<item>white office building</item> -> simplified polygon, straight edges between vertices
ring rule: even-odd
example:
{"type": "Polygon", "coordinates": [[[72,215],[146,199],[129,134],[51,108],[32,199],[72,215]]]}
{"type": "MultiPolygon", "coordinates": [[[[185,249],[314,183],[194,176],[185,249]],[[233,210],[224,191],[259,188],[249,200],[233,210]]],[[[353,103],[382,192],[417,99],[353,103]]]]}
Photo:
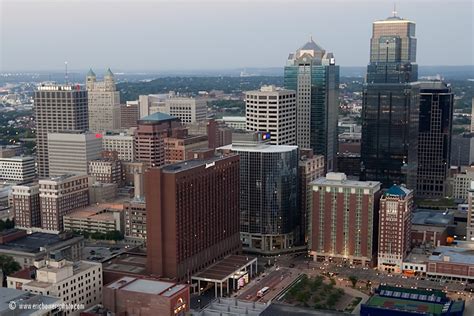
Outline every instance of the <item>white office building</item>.
{"type": "Polygon", "coordinates": [[[273,145],[296,145],[296,92],[292,90],[287,90],[270,86],[263,86],[260,90],[254,91],[249,91],[245,93],[246,111],[246,129],[250,131],[270,132],[270,143],[273,145]]]}
{"type": "Polygon", "coordinates": [[[31,181],[35,178],[36,174],[35,163],[35,159],[30,156],[15,156],[17,157],[4,158],[0,158],[0,180],[18,184],[26,183],[31,181]]]}
{"type": "Polygon", "coordinates": [[[102,145],[104,151],[117,151],[119,160],[124,161],[134,161],[134,139],[133,135],[130,135],[126,133],[121,133],[116,135],[104,135],[102,139],[102,145]]]}

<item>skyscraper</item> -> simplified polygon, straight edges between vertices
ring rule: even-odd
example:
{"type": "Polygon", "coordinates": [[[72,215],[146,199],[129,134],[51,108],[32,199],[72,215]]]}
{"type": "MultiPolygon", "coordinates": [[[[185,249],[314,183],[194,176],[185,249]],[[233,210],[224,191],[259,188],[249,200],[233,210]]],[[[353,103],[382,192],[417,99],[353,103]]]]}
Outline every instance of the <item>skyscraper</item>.
{"type": "Polygon", "coordinates": [[[409,188],[415,189],[417,167],[419,94],[417,85],[413,83],[417,80],[415,25],[414,22],[400,18],[395,11],[393,16],[381,21],[374,21],[373,26],[373,35],[371,40],[370,57],[370,62],[367,68],[367,77],[363,92],[361,155],[361,179],[366,180],[374,180],[381,181],[384,187],[389,187],[394,183],[406,183],[409,188]]]}
{"type": "Polygon", "coordinates": [[[398,273],[402,272],[402,263],[409,251],[411,246],[411,222],[413,205],[413,191],[401,186],[394,185],[384,193],[380,201],[379,215],[378,262],[378,269],[398,273]]]}
{"type": "Polygon", "coordinates": [[[416,196],[424,198],[441,198],[447,196],[447,181],[448,173],[450,168],[452,120],[453,116],[453,94],[450,87],[440,81],[420,82],[420,109],[419,124],[418,147],[418,167],[416,196]]]}
{"type": "Polygon", "coordinates": [[[247,135],[242,136],[241,140],[235,139],[231,145],[224,146],[217,149],[225,153],[237,153],[240,157],[240,234],[244,250],[261,253],[268,254],[281,252],[298,244],[300,221],[301,217],[298,207],[298,146],[278,145],[269,145],[269,134],[259,132],[251,135],[251,139],[246,139],[247,135]]]}
{"type": "Polygon", "coordinates": [[[88,130],[88,106],[87,91],[83,90],[80,86],[64,85],[43,84],[37,88],[34,94],[36,123],[37,159],[38,174],[41,178],[49,176],[48,135],[48,133],[70,130],[88,130]]]}
{"type": "Polygon", "coordinates": [[[337,134],[337,124],[339,108],[338,96],[339,92],[339,66],[336,65],[333,53],[327,52],[314,42],[312,39],[295,52],[289,55],[284,72],[284,88],[296,91],[296,127],[297,131],[296,144],[301,148],[312,148],[315,155],[324,155],[326,170],[331,171],[336,169],[337,145],[338,141],[337,134]]]}
{"type": "Polygon", "coordinates": [[[92,131],[109,131],[119,129],[121,124],[120,117],[120,93],[116,90],[114,74],[108,69],[102,82],[97,82],[95,73],[91,69],[88,73],[86,79],[86,86],[88,93],[89,128],[92,131]]]}
{"type": "Polygon", "coordinates": [[[296,145],[296,92],[292,90],[287,90],[270,86],[263,86],[260,90],[254,91],[248,91],[245,93],[246,111],[246,129],[250,131],[270,132],[270,143],[273,145],[296,145]]]}
{"type": "Polygon", "coordinates": [[[228,157],[214,157],[206,159],[195,159],[148,170],[145,176],[146,215],[147,261],[148,272],[155,275],[178,280],[190,280],[191,275],[218,259],[240,251],[241,245],[239,238],[239,158],[236,154],[228,157]]]}

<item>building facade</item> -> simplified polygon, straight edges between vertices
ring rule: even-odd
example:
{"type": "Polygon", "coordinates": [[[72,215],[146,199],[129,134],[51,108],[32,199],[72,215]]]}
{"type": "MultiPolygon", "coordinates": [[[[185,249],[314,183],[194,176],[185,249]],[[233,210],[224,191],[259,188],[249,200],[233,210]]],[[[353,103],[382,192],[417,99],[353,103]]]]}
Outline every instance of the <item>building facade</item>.
{"type": "Polygon", "coordinates": [[[41,214],[41,224],[43,229],[55,231],[63,231],[63,216],[67,214],[73,209],[89,205],[89,188],[87,175],[69,175],[71,174],[58,177],[54,177],[47,179],[43,179],[39,180],[39,187],[41,214]]]}
{"type": "Polygon", "coordinates": [[[49,177],[48,133],[71,130],[86,130],[89,128],[88,115],[88,101],[87,92],[78,86],[66,85],[42,85],[37,88],[34,94],[36,128],[37,156],[37,170],[40,177],[49,177]]]}
{"type": "Polygon", "coordinates": [[[285,145],[270,145],[268,141],[270,137],[268,133],[257,132],[251,135],[251,140],[235,141],[230,145],[218,149],[223,152],[237,153],[240,157],[240,232],[243,248],[248,251],[267,254],[283,252],[299,243],[300,213],[298,207],[298,147],[285,145]]]}
{"type": "Polygon", "coordinates": [[[118,160],[118,155],[116,152],[112,152],[115,153],[115,157],[104,158],[93,160],[88,161],[88,175],[93,176],[97,182],[104,183],[114,183],[121,187],[123,180],[122,168],[122,164],[120,160],[118,160]]]}
{"type": "Polygon", "coordinates": [[[187,285],[161,281],[153,279],[146,279],[131,277],[123,277],[118,280],[104,287],[103,296],[103,306],[116,315],[148,315],[171,316],[185,316],[190,308],[190,299],[189,288],[187,285]]]}
{"type": "Polygon", "coordinates": [[[383,193],[380,203],[378,231],[379,231],[378,240],[378,269],[384,271],[401,273],[403,268],[403,262],[411,249],[411,233],[413,201],[413,192],[402,186],[393,185],[390,189],[383,193]]]}
{"type": "Polygon", "coordinates": [[[199,122],[205,121],[207,116],[207,104],[206,100],[200,98],[182,97],[172,96],[166,99],[165,99],[163,108],[159,107],[159,111],[180,119],[183,124],[191,124],[199,122]]]}
{"type": "Polygon", "coordinates": [[[232,142],[232,130],[226,126],[222,123],[215,120],[209,120],[206,124],[206,128],[205,130],[208,137],[208,148],[213,149],[233,143],[232,142]]]}
{"type": "Polygon", "coordinates": [[[337,125],[339,109],[339,67],[335,63],[334,55],[326,51],[317,44],[312,39],[295,52],[289,55],[284,71],[284,88],[296,91],[296,101],[297,109],[296,126],[297,130],[296,137],[296,144],[301,148],[311,148],[315,154],[324,156],[326,171],[332,171],[336,170],[337,148],[338,141],[337,134],[337,125]]]}
{"type": "Polygon", "coordinates": [[[191,158],[189,153],[193,150],[198,149],[208,148],[208,140],[207,136],[203,135],[187,135],[187,130],[185,130],[185,133],[181,135],[173,135],[164,139],[165,155],[165,164],[170,164],[186,160],[191,158]]]}
{"type": "Polygon", "coordinates": [[[260,90],[256,91],[248,91],[245,93],[246,111],[246,129],[250,131],[270,132],[270,142],[273,145],[296,145],[296,92],[292,90],[286,90],[278,88],[274,86],[262,86],[260,90]]]}
{"type": "Polygon", "coordinates": [[[406,184],[408,188],[416,190],[418,155],[419,88],[415,83],[417,79],[415,23],[395,15],[380,21],[373,22],[373,32],[371,40],[370,57],[370,62],[367,68],[367,77],[363,92],[361,155],[361,180],[381,181],[384,188],[388,188],[393,184],[406,184]]]}
{"type": "Polygon", "coordinates": [[[347,261],[352,264],[371,266],[375,263],[377,251],[377,235],[379,203],[381,192],[381,182],[367,181],[349,181],[344,173],[328,173],[326,177],[320,178],[312,182],[313,199],[312,204],[312,218],[311,245],[310,252],[314,260],[347,261]]]}
{"type": "Polygon", "coordinates": [[[134,142],[135,160],[141,162],[145,163],[147,167],[156,166],[161,166],[165,164],[165,150],[164,139],[171,135],[171,131],[175,128],[181,128],[181,124],[178,118],[159,112],[153,114],[143,118],[138,121],[138,127],[134,133],[134,142]]]}
{"type": "Polygon", "coordinates": [[[416,196],[423,198],[442,198],[446,196],[448,191],[447,179],[449,175],[449,169],[451,165],[451,140],[453,109],[453,94],[450,87],[445,83],[438,81],[432,82],[420,82],[420,107],[418,145],[418,162],[417,185],[416,196]]]}
{"type": "Polygon", "coordinates": [[[0,158],[0,180],[14,183],[21,184],[30,182],[35,179],[36,175],[35,158],[30,156],[14,156],[16,157],[4,158],[0,158]]]}
{"type": "Polygon", "coordinates": [[[147,266],[148,272],[154,275],[180,280],[190,281],[192,275],[216,260],[240,251],[241,247],[239,236],[239,158],[236,154],[226,157],[216,157],[208,159],[197,159],[169,165],[159,168],[150,168],[145,175],[145,183],[147,239],[147,266]]]}
{"type": "MultiPolygon", "coordinates": [[[[60,298],[64,304],[82,304],[87,308],[102,302],[102,264],[94,262],[80,261],[73,263],[61,258],[55,258],[53,253],[49,259],[35,262],[37,267],[36,276],[33,280],[26,279],[22,286],[23,290],[34,293],[44,295],[49,295],[60,298]]],[[[82,309],[64,311],[64,315],[80,315],[82,309]]]]}
{"type": "Polygon", "coordinates": [[[15,217],[15,226],[23,228],[37,227],[41,227],[41,214],[40,207],[39,186],[36,184],[27,185],[15,186],[12,187],[12,193],[13,209],[15,217]]]}
{"type": "Polygon", "coordinates": [[[301,213],[301,217],[300,240],[307,244],[311,242],[310,236],[312,220],[312,189],[311,182],[325,175],[324,170],[324,156],[320,155],[314,155],[311,149],[300,149],[299,154],[299,162],[298,166],[299,180],[299,209],[301,213]]]}
{"type": "Polygon", "coordinates": [[[147,233],[147,220],[146,204],[143,199],[135,199],[124,203],[124,234],[127,241],[142,243],[146,241],[147,233]]]}
{"type": "Polygon", "coordinates": [[[122,133],[114,135],[104,135],[102,138],[103,151],[114,151],[118,153],[118,159],[122,161],[130,162],[134,160],[135,153],[134,144],[134,136],[126,133],[122,133]]]}
{"type": "Polygon", "coordinates": [[[95,132],[116,130],[120,128],[121,124],[120,111],[121,113],[120,100],[120,93],[116,89],[114,75],[109,68],[104,76],[104,80],[101,82],[97,82],[95,73],[91,69],[86,76],[86,86],[88,94],[89,127],[90,130],[95,132]]]}
{"type": "Polygon", "coordinates": [[[137,123],[140,117],[139,116],[139,105],[138,101],[127,101],[126,104],[121,104],[120,107],[120,116],[121,120],[120,127],[122,129],[126,129],[134,127],[137,127],[137,123]]]}
{"type": "Polygon", "coordinates": [[[68,132],[48,133],[48,140],[49,172],[50,176],[60,176],[66,174],[87,174],[88,170],[88,161],[100,158],[102,150],[102,139],[101,135],[80,131],[70,131],[68,132]]]}
{"type": "Polygon", "coordinates": [[[64,228],[65,231],[73,231],[92,233],[96,232],[105,234],[109,232],[117,231],[123,233],[123,213],[122,211],[123,205],[115,205],[111,203],[105,203],[78,209],[77,209],[63,216],[64,228]]]}

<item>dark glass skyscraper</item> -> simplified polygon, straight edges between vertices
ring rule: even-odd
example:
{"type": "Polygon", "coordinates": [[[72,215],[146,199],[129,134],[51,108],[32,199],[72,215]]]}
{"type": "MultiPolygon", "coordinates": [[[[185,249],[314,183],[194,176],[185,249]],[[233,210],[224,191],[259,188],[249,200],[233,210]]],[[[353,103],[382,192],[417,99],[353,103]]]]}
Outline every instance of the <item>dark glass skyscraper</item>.
{"type": "Polygon", "coordinates": [[[335,63],[335,59],[333,54],[324,50],[311,39],[311,40],[295,52],[289,55],[284,72],[284,85],[286,89],[295,90],[297,94],[297,117],[296,121],[297,135],[296,144],[301,148],[311,148],[315,154],[324,155],[326,170],[331,171],[336,169],[337,147],[338,140],[337,125],[339,105],[338,99],[339,93],[339,67],[335,63]]]}
{"type": "Polygon", "coordinates": [[[367,76],[363,96],[361,155],[361,179],[366,180],[374,180],[382,182],[384,187],[389,187],[394,183],[398,184],[404,183],[410,188],[416,188],[416,179],[418,156],[417,151],[418,147],[417,138],[418,132],[419,98],[418,86],[415,82],[417,78],[416,52],[415,23],[401,18],[395,15],[381,21],[373,22],[373,35],[371,40],[370,61],[367,70],[367,76]]]}
{"type": "Polygon", "coordinates": [[[417,196],[425,198],[441,198],[447,195],[447,185],[446,180],[450,166],[452,121],[453,113],[453,94],[450,87],[441,81],[420,82],[420,105],[418,147],[418,165],[417,196]]]}

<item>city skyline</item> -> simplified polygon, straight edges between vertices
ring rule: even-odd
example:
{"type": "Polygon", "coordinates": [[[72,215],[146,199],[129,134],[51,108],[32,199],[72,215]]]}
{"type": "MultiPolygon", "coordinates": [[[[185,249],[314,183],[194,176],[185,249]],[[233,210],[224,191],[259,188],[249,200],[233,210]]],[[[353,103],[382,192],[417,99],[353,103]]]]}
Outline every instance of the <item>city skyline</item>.
{"type": "MultiPolygon", "coordinates": [[[[344,3],[344,11],[339,9],[342,2],[319,1],[315,2],[297,1],[296,5],[279,1],[227,1],[223,3],[212,1],[201,3],[194,1],[120,1],[112,6],[108,0],[91,3],[87,1],[62,3],[58,1],[40,2],[3,0],[0,7],[2,19],[1,25],[2,43],[0,62],[0,71],[62,70],[66,60],[71,70],[110,67],[117,70],[154,70],[158,71],[207,70],[253,67],[278,67],[285,61],[289,53],[306,42],[311,35],[317,44],[333,52],[337,58],[336,62],[343,66],[362,66],[370,60],[367,48],[371,35],[370,23],[392,15],[393,1],[357,1],[344,3]],[[79,19],[87,19],[88,28],[84,27],[79,19]],[[295,14],[288,14],[292,9],[304,6],[305,10],[295,9],[295,14]],[[45,30],[38,32],[38,24],[45,30]],[[62,45],[57,45],[60,37],[62,45]]],[[[418,46],[418,59],[421,65],[472,65],[472,6],[472,2],[463,0],[451,2],[447,5],[441,1],[429,2],[424,0],[410,1],[402,0],[396,2],[398,16],[417,22],[418,46]],[[438,39],[443,38],[448,45],[439,45],[438,39]],[[444,23],[439,23],[439,16],[444,16],[444,23]],[[455,58],[451,57],[453,49],[457,50],[455,58]]]]}

